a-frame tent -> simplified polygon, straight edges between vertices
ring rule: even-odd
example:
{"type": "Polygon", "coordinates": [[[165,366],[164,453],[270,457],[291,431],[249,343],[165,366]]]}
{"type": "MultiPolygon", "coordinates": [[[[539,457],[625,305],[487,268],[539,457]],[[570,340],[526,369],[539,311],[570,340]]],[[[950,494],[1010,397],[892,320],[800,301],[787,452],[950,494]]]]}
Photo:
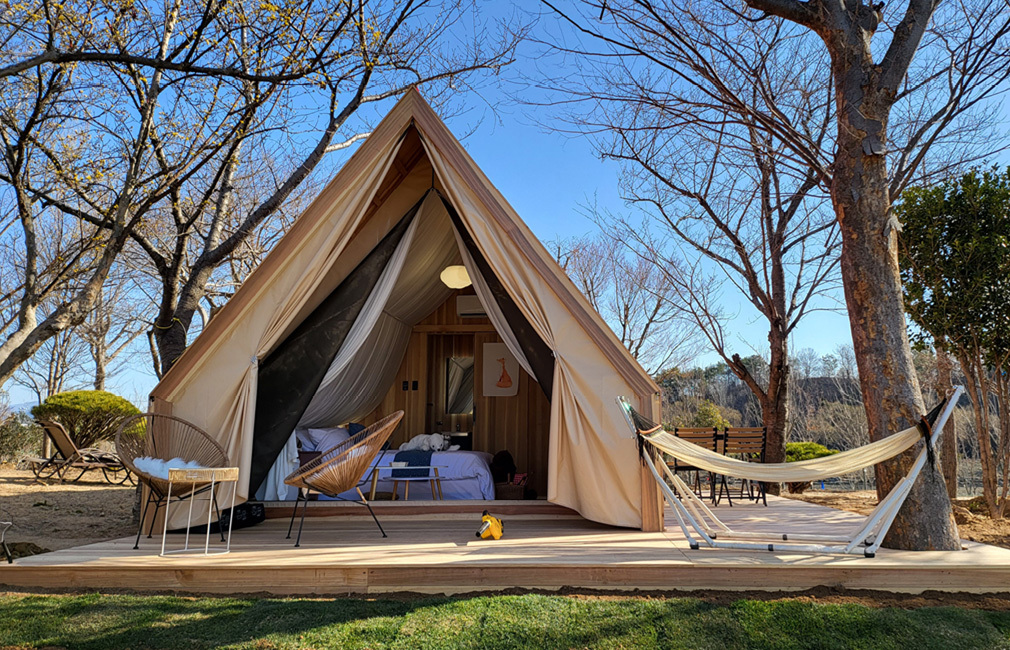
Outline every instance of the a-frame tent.
{"type": "Polygon", "coordinates": [[[408,92],[396,105],[151,392],[152,410],[189,419],[217,437],[241,471],[238,500],[249,498],[262,481],[296,424],[360,420],[376,409],[393,380],[413,324],[446,298],[437,272],[447,264],[464,264],[498,335],[549,399],[549,434],[547,466],[547,500],[574,509],[588,519],[613,525],[656,530],[662,527],[662,512],[655,483],[646,475],[615,396],[628,395],[640,411],[657,418],[659,388],[616,337],[417,91],[408,92]]]}

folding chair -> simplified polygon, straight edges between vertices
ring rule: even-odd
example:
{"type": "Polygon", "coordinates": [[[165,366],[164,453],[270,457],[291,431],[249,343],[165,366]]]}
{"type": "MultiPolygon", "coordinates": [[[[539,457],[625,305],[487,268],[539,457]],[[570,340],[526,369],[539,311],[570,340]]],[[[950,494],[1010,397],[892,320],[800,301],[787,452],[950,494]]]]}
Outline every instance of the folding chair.
{"type": "Polygon", "coordinates": [[[47,479],[56,476],[62,483],[74,469],[78,474],[69,480],[76,482],[87,472],[93,470],[101,470],[106,481],[112,484],[122,484],[130,479],[130,472],[116,453],[95,448],[78,448],[64,427],[57,421],[40,418],[37,422],[52,441],[56,451],[50,458],[33,459],[33,472],[39,479],[47,479]]]}
{"type": "MultiPolygon", "coordinates": [[[[740,427],[725,429],[722,435],[722,454],[751,462],[764,462],[766,443],[766,429],[762,427],[740,427]]],[[[759,481],[755,482],[743,477],[741,481],[740,499],[745,497],[750,500],[759,499],[767,506],[765,483],[759,481]],[[757,497],[754,492],[756,486],[757,497]]],[[[731,500],[728,487],[724,477],[719,489],[719,498],[721,498],[724,486],[726,486],[726,497],[731,500]]]]}
{"type": "MultiPolygon", "coordinates": [[[[674,431],[675,436],[711,451],[718,452],[720,435],[717,428],[687,427],[676,427],[674,431]]],[[[679,471],[695,472],[694,486],[696,494],[700,497],[702,491],[699,468],[682,463],[674,457],[670,465],[675,473],[679,471]]],[[[709,472],[710,492],[710,499],[715,505],[716,497],[715,476],[709,472]]]]}

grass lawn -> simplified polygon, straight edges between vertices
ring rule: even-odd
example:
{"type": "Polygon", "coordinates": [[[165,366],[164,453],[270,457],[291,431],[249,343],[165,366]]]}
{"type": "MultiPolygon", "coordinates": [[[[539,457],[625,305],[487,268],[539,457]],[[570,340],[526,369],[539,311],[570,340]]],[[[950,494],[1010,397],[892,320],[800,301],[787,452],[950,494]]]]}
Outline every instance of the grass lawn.
{"type": "Polygon", "coordinates": [[[550,648],[844,648],[888,649],[1010,648],[1010,613],[946,607],[913,609],[879,608],[856,604],[820,604],[804,600],[742,600],[724,606],[690,598],[661,599],[528,595],[398,600],[326,599],[216,598],[82,594],[78,595],[0,595],[0,648],[218,648],[550,648]]]}

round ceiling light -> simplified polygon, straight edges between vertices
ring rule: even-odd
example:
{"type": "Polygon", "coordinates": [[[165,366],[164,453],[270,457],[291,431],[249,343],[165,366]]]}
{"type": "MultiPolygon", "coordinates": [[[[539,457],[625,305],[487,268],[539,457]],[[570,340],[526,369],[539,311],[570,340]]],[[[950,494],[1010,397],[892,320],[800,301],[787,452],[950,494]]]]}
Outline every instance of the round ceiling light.
{"type": "Polygon", "coordinates": [[[446,267],[441,273],[440,276],[441,281],[448,287],[454,289],[461,289],[471,285],[471,281],[469,276],[465,267],[461,265],[454,265],[446,267]]]}

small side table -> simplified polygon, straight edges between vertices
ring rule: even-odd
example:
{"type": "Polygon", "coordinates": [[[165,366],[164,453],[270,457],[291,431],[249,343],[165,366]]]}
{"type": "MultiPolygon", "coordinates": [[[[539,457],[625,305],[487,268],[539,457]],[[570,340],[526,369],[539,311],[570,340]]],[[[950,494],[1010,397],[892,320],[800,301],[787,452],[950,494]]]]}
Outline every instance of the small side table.
{"type": "Polygon", "coordinates": [[[373,472],[370,493],[370,500],[375,500],[375,497],[380,470],[418,470],[427,469],[433,473],[427,476],[397,477],[391,476],[389,480],[393,480],[393,499],[396,500],[400,483],[404,482],[404,500],[409,500],[409,486],[411,482],[422,481],[429,481],[431,488],[432,498],[436,500],[443,500],[440,474],[439,469],[447,468],[447,466],[409,466],[403,467],[395,466],[377,466],[373,472]]]}
{"type": "Polygon", "coordinates": [[[210,551],[209,546],[210,530],[213,519],[216,489],[220,483],[236,483],[239,475],[239,467],[226,467],[224,468],[177,469],[170,468],[168,472],[169,487],[165,507],[163,536],[160,556],[181,553],[199,553],[199,548],[190,548],[189,543],[195,493],[189,496],[189,508],[184,546],[180,549],[165,550],[171,493],[173,483],[209,483],[208,514],[203,555],[229,554],[235,501],[235,490],[233,489],[226,546],[223,550],[210,551]]]}

